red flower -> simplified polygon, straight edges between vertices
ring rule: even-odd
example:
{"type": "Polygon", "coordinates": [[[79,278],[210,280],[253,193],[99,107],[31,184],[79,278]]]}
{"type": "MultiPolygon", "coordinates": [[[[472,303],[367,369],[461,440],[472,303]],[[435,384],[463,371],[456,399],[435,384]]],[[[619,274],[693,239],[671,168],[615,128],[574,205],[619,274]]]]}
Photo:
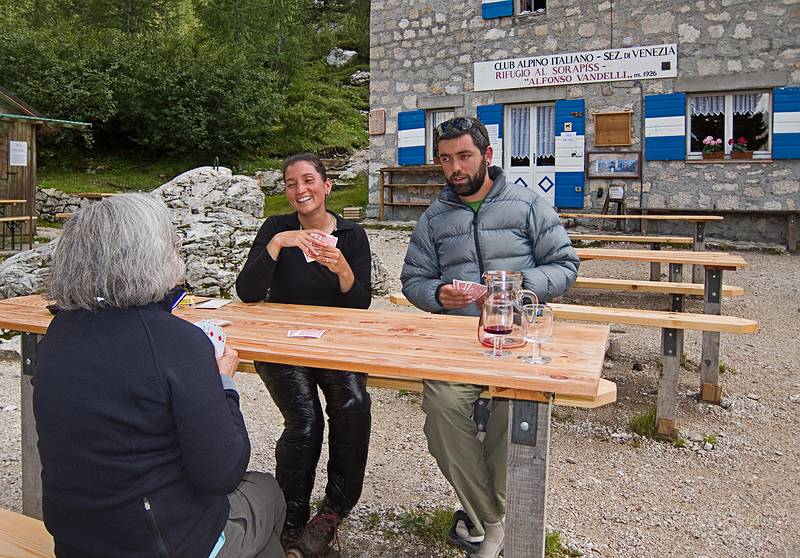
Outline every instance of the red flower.
{"type": "Polygon", "coordinates": [[[747,142],[746,138],[742,137],[740,137],[737,141],[738,144],[743,145],[747,143],[747,142]]]}

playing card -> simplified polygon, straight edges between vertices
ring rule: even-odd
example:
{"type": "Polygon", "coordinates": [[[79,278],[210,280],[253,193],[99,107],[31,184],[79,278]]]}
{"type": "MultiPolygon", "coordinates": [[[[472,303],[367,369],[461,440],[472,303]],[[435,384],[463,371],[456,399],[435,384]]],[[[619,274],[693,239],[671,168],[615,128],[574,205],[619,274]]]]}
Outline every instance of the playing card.
{"type": "Polygon", "coordinates": [[[326,330],[312,329],[302,329],[298,330],[288,330],[287,337],[315,338],[320,338],[324,334],[326,330]]]}
{"type": "Polygon", "coordinates": [[[199,309],[216,309],[221,307],[233,301],[229,299],[210,299],[194,306],[199,309]]]}
{"type": "Polygon", "coordinates": [[[486,286],[476,282],[453,279],[453,285],[456,290],[460,291],[472,296],[477,299],[484,295],[487,290],[486,286]]]}
{"type": "Polygon", "coordinates": [[[213,320],[204,319],[194,323],[198,327],[204,332],[211,342],[214,348],[216,356],[220,356],[224,353],[225,342],[227,336],[222,327],[213,320]]]}
{"type": "MultiPolygon", "coordinates": [[[[311,236],[318,241],[329,246],[333,246],[335,247],[338,241],[338,237],[331,235],[326,235],[312,234],[311,236]]],[[[316,259],[304,253],[305,258],[308,264],[316,259]]]]}

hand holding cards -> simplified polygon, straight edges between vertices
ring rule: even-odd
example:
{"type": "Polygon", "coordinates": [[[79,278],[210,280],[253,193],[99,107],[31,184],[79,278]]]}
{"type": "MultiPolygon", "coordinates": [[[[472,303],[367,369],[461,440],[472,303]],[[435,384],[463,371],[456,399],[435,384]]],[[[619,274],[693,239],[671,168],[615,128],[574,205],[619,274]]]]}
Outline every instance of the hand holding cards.
{"type": "Polygon", "coordinates": [[[214,320],[205,319],[193,323],[203,331],[212,343],[215,352],[215,356],[220,357],[224,351],[226,339],[226,334],[223,329],[223,327],[214,320]]]}
{"type": "Polygon", "coordinates": [[[454,279],[452,284],[455,290],[462,292],[476,300],[483,296],[487,291],[487,287],[482,284],[470,281],[466,281],[454,279]]]}
{"type": "MultiPolygon", "coordinates": [[[[338,241],[338,237],[331,235],[322,235],[314,233],[310,235],[318,242],[330,246],[335,247],[338,241]]],[[[316,259],[304,253],[305,258],[308,264],[316,259]]]]}

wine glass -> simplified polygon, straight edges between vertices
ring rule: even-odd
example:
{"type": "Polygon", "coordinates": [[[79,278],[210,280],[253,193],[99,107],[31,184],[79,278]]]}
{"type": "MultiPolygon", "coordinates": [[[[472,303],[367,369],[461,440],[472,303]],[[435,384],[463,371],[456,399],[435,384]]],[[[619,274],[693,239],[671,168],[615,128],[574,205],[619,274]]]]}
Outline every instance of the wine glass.
{"type": "Polygon", "coordinates": [[[529,357],[520,356],[519,358],[524,361],[533,364],[545,364],[550,362],[552,358],[542,356],[541,349],[541,344],[546,341],[552,336],[554,315],[552,308],[545,304],[527,304],[523,306],[523,333],[524,339],[532,344],[532,355],[529,357]]]}
{"type": "Polygon", "coordinates": [[[484,332],[486,336],[492,339],[493,349],[484,353],[495,358],[502,358],[507,356],[511,353],[502,350],[502,339],[512,333],[514,316],[514,306],[512,302],[506,299],[500,300],[487,299],[483,306],[483,316],[482,320],[484,332]]]}

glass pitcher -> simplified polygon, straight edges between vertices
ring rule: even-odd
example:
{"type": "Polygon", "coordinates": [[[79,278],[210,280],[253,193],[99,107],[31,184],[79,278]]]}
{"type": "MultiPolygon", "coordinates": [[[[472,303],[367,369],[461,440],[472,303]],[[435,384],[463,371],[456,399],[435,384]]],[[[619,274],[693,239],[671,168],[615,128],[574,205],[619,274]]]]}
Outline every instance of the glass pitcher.
{"type": "MultiPolygon", "coordinates": [[[[502,338],[502,348],[509,348],[519,347],[525,344],[523,336],[524,319],[522,315],[524,299],[529,298],[534,305],[540,303],[535,292],[522,288],[523,276],[521,272],[502,270],[492,270],[484,273],[482,277],[487,288],[486,300],[511,301],[514,307],[514,318],[511,334],[502,338]]],[[[485,334],[481,316],[478,327],[478,338],[482,344],[488,347],[493,347],[493,339],[485,334]]]]}

